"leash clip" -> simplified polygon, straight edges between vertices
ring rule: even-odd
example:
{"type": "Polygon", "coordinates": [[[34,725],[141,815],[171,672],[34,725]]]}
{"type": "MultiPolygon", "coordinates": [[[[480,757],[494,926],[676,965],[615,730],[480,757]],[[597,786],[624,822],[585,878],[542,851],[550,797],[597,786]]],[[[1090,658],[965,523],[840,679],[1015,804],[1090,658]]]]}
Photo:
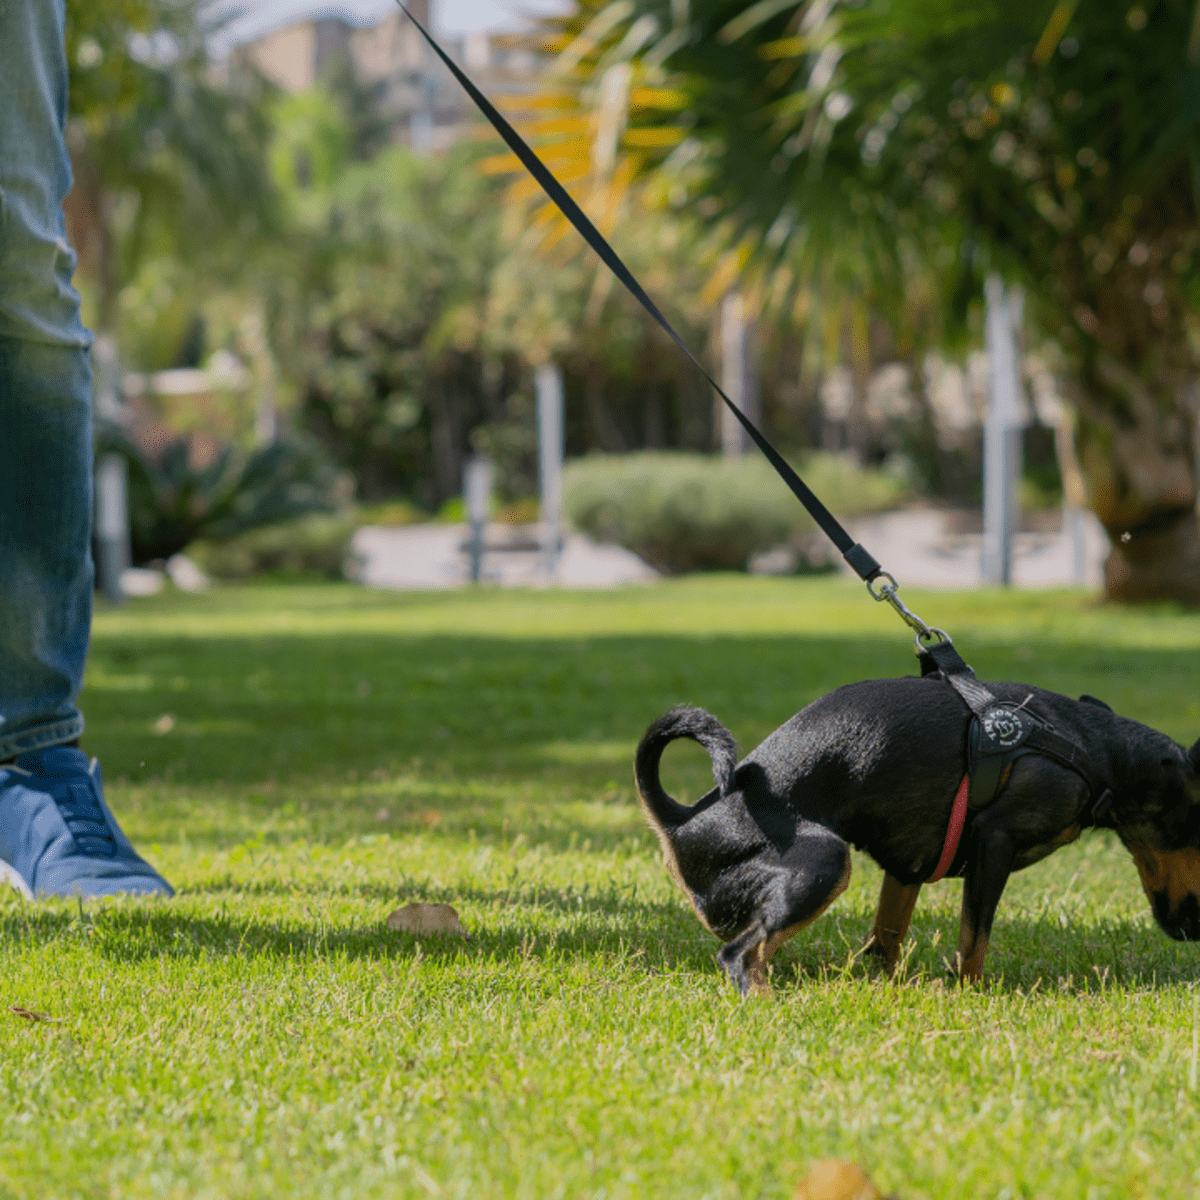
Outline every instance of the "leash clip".
{"type": "Polygon", "coordinates": [[[917,615],[910,610],[898,596],[899,585],[893,576],[887,571],[880,571],[873,579],[866,581],[867,590],[875,601],[887,601],[910,628],[916,631],[915,645],[918,654],[933,644],[950,643],[952,640],[947,633],[939,628],[929,626],[917,615]],[[873,585],[876,579],[886,580],[877,591],[873,585]]]}

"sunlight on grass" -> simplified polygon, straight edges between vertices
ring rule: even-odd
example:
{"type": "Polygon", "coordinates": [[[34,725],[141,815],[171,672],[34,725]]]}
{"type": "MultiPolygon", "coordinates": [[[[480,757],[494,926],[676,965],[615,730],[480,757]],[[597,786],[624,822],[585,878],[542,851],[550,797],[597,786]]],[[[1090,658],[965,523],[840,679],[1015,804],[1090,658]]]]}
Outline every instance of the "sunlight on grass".
{"type": "MultiPolygon", "coordinates": [[[[173,902],[0,902],[5,1003],[55,1017],[55,1024],[2,1013],[0,1194],[6,1197],[790,1197],[809,1160],[834,1155],[858,1159],[882,1187],[905,1197],[1187,1195],[1200,1182],[1193,997],[1198,952],[1156,931],[1127,854],[1107,835],[1092,835],[1012,879],[996,920],[989,989],[948,989],[944,965],[957,933],[958,881],[926,890],[897,985],[882,982],[859,958],[881,874],[859,855],[847,894],[778,957],[772,1002],[741,1004],[712,961],[716,945],[668,881],[636,803],[629,774],[635,741],[655,714],[684,699],[724,718],[745,750],[815,696],[854,679],[913,672],[910,638],[894,618],[846,581],[705,577],[610,594],[510,593],[386,596],[344,586],[254,587],[140,601],[99,615],[85,701],[86,748],[104,761],[111,802],[134,839],[180,889],[173,902]],[[386,931],[386,914],[409,899],[453,902],[471,937],[420,940],[386,931]]],[[[906,595],[927,620],[950,628],[979,673],[1094,695],[1190,744],[1200,732],[1200,615],[1103,608],[1079,593],[906,595]]],[[[706,755],[681,745],[663,763],[670,791],[694,799],[712,782],[706,755]]]]}

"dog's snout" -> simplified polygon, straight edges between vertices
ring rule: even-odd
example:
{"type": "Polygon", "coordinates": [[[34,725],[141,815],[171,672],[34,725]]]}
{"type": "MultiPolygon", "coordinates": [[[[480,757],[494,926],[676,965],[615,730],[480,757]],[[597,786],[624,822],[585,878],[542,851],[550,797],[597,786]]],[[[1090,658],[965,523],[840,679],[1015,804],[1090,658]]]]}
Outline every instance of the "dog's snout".
{"type": "Polygon", "coordinates": [[[1152,893],[1151,900],[1156,920],[1166,934],[1176,940],[1187,941],[1200,941],[1200,896],[1190,892],[1182,897],[1173,900],[1167,889],[1152,893]]]}
{"type": "Polygon", "coordinates": [[[1175,940],[1200,941],[1200,853],[1189,848],[1181,851],[1165,851],[1139,847],[1134,854],[1143,886],[1156,920],[1162,930],[1175,940]]]}

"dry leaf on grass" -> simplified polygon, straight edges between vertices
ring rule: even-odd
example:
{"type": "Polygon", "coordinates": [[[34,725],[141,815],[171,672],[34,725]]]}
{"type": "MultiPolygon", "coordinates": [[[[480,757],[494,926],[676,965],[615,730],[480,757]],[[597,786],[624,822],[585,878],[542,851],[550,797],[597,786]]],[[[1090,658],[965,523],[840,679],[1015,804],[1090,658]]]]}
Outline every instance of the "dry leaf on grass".
{"type": "Polygon", "coordinates": [[[14,1005],[10,1007],[10,1011],[14,1014],[24,1019],[32,1021],[56,1024],[61,1024],[62,1020],[37,1011],[14,1005]]]}
{"type": "Polygon", "coordinates": [[[392,912],[387,919],[387,926],[389,930],[420,935],[441,934],[468,937],[453,906],[446,904],[436,904],[413,902],[392,912]]]}
{"type": "Polygon", "coordinates": [[[814,1163],[805,1179],[801,1181],[795,1194],[795,1200],[887,1200],[858,1164],[845,1160],[833,1159],[814,1163]]]}

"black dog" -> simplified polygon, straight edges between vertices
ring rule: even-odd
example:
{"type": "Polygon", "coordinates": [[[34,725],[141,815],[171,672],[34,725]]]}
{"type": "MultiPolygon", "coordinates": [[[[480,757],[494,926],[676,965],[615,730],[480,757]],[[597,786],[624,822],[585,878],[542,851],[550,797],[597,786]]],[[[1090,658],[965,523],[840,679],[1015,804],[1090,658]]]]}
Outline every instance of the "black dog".
{"type": "MultiPolygon", "coordinates": [[[[920,888],[952,850],[947,833],[959,784],[965,797],[973,714],[943,676],[869,681],[844,687],[814,702],[772,734],[738,766],[734,738],[716,719],[699,708],[677,707],[650,726],[636,753],[635,779],[643,808],[661,844],[666,865],[706,927],[726,943],[717,958],[743,993],[766,988],[766,964],[783,942],[817,918],[847,886],[851,869],[850,845],[867,852],[887,872],[868,949],[894,970],[920,888]],[[688,809],[672,800],[659,783],[659,762],[666,745],[678,738],[692,738],[708,750],[718,786],[688,809]]],[[[969,680],[1007,719],[1032,721],[1087,757],[1083,773],[1038,750],[1008,760],[984,806],[965,809],[962,837],[943,869],[965,878],[956,969],[963,979],[980,978],[996,906],[1011,872],[1037,862],[1090,827],[1114,828],[1133,856],[1159,925],[1174,939],[1200,938],[1200,741],[1187,752],[1161,733],[1113,713],[1103,704],[1013,683],[982,684],[969,680]],[[1105,785],[1097,804],[1095,780],[1105,785]]]]}

